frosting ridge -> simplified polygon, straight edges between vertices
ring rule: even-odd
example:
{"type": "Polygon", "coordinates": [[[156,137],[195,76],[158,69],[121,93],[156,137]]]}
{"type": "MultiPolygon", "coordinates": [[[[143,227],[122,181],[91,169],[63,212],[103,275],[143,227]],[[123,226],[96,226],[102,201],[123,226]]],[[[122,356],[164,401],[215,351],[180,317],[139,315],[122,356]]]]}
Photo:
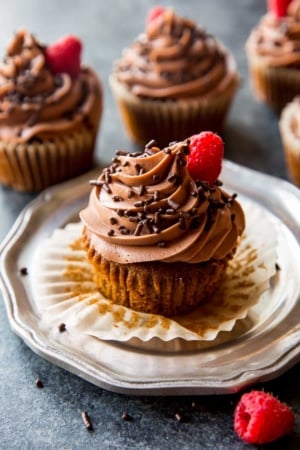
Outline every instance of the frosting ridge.
{"type": "Polygon", "coordinates": [[[227,50],[215,39],[191,20],[175,15],[173,10],[168,8],[159,17],[148,25],[146,31],[135,40],[130,47],[124,50],[122,58],[115,63],[114,74],[120,82],[125,83],[133,94],[141,97],[162,99],[167,98],[182,98],[195,96],[205,96],[215,94],[224,89],[236,78],[236,69],[233,59],[227,50]]]}
{"type": "Polygon", "coordinates": [[[144,152],[130,153],[119,151],[110,166],[104,169],[98,179],[93,181],[94,187],[91,192],[88,206],[80,214],[81,219],[97,252],[110,260],[120,263],[126,263],[152,261],[200,263],[212,258],[222,259],[231,253],[235,248],[238,237],[242,232],[245,225],[243,212],[234,195],[230,196],[221,189],[218,181],[213,185],[200,181],[194,181],[189,174],[186,165],[186,158],[189,151],[189,140],[173,143],[161,151],[153,141],[146,145],[144,152]]]}

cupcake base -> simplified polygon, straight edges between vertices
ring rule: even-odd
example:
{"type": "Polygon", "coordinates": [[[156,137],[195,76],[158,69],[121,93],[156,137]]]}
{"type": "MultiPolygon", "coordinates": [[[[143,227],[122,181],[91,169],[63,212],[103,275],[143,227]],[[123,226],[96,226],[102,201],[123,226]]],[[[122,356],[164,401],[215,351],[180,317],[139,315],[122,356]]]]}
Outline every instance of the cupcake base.
{"type": "Polygon", "coordinates": [[[232,254],[221,260],[214,260],[197,264],[192,264],[180,262],[176,263],[164,263],[159,261],[142,263],[119,264],[108,260],[97,253],[91,245],[86,230],[83,231],[83,245],[89,261],[94,269],[94,280],[102,295],[110,299],[113,303],[127,307],[139,312],[159,314],[169,317],[191,311],[201,303],[209,299],[221,282],[228,262],[231,258],[232,254]]]}
{"type": "Polygon", "coordinates": [[[239,83],[238,75],[233,75],[229,84],[217,95],[212,96],[187,99],[174,100],[155,100],[140,98],[134,95],[121,83],[112,75],[110,78],[110,85],[116,100],[127,133],[130,139],[139,145],[143,146],[152,139],[156,140],[157,144],[161,147],[167,146],[171,141],[181,141],[194,134],[207,130],[217,132],[221,131],[228,111],[239,83]]]}
{"type": "Polygon", "coordinates": [[[252,83],[255,94],[259,100],[266,103],[275,111],[279,113],[287,103],[291,101],[296,95],[299,95],[300,89],[300,69],[273,67],[268,67],[262,58],[252,54],[248,56],[248,63],[252,81],[252,83]]]}
{"type": "Polygon", "coordinates": [[[37,192],[49,186],[69,179],[78,176],[87,171],[92,167],[95,142],[95,134],[85,127],[81,127],[78,131],[51,139],[40,141],[34,141],[30,143],[18,144],[7,143],[0,140],[0,183],[18,191],[29,192],[37,192]]]}

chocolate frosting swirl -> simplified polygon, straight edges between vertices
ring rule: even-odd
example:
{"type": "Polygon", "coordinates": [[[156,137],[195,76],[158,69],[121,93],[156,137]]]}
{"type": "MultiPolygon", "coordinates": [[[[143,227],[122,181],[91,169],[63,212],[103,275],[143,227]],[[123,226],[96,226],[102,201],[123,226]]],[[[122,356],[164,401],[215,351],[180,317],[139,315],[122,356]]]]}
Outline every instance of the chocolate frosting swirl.
{"type": "Polygon", "coordinates": [[[220,182],[210,186],[205,182],[195,181],[189,175],[186,165],[186,156],[188,152],[188,141],[172,144],[164,150],[160,150],[153,142],[148,144],[143,153],[130,154],[125,152],[117,152],[117,156],[109,167],[104,170],[94,185],[87,208],[80,212],[80,216],[96,251],[106,258],[119,263],[126,263],[152,261],[199,263],[213,258],[221,260],[235,249],[238,237],[245,227],[243,211],[237,201],[220,189],[220,182]]]}
{"type": "Polygon", "coordinates": [[[114,64],[114,73],[119,81],[126,84],[133,94],[141,97],[162,99],[169,98],[182,98],[195,96],[204,96],[216,94],[224,89],[237,77],[235,65],[233,59],[221,44],[203,29],[199,27],[192,21],[175,15],[172,9],[166,9],[162,15],[148,25],[146,31],[135,40],[130,47],[124,50],[122,58],[114,64]]]}
{"type": "Polygon", "coordinates": [[[79,75],[76,79],[72,79],[70,75],[66,73],[53,75],[46,63],[45,54],[45,47],[38,42],[34,36],[25,30],[20,30],[14,37],[8,48],[3,63],[0,67],[0,139],[14,143],[27,142],[35,138],[47,138],[62,133],[71,132],[84,123],[96,131],[102,111],[102,88],[96,73],[89,68],[81,68],[79,75]]]}
{"type": "Polygon", "coordinates": [[[249,52],[255,53],[260,57],[262,57],[267,64],[274,67],[289,67],[300,68],[300,0],[294,0],[289,5],[286,17],[278,18],[273,14],[269,13],[262,17],[257,27],[252,30],[248,39],[246,46],[249,52]]]}

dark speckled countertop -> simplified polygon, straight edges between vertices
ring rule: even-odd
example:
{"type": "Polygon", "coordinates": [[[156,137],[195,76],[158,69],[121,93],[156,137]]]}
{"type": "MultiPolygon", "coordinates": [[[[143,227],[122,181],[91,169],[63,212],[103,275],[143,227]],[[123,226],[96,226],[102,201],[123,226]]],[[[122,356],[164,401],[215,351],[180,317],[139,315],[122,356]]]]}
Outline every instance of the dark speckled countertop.
{"type": "MultiPolygon", "coordinates": [[[[233,432],[233,411],[240,394],[212,396],[154,397],[116,394],[97,387],[36,355],[11,331],[4,304],[0,301],[0,449],[54,449],[58,450],[97,449],[182,449],[248,449],[257,447],[244,444],[233,432]],[[89,412],[95,431],[90,432],[84,427],[81,416],[83,410],[89,412]],[[43,381],[43,389],[38,389],[34,383],[38,377],[43,381]],[[125,411],[131,420],[121,419],[125,411]]],[[[102,163],[109,162],[116,148],[133,149],[132,145],[126,138],[108,86],[108,78],[113,60],[119,56],[122,49],[143,29],[146,12],[158,2],[150,0],[70,0],[42,2],[37,0],[1,0],[0,5],[0,53],[2,54],[14,31],[23,25],[46,42],[52,42],[68,32],[79,35],[84,43],[84,61],[97,69],[103,81],[105,92],[105,110],[98,143],[97,158],[102,163]]],[[[265,2],[261,0],[221,0],[199,1],[161,0],[161,5],[171,5],[181,14],[192,17],[225,43],[235,55],[242,78],[242,83],[229,116],[224,136],[226,145],[225,152],[226,158],[259,171],[274,175],[283,179],[287,178],[278,129],[278,117],[266,107],[255,100],[251,91],[244,49],[246,37],[265,10],[265,2]]],[[[264,448],[281,449],[300,449],[300,365],[298,364],[274,380],[257,386],[273,393],[293,407],[296,414],[296,426],[293,435],[264,448]]],[[[22,209],[35,196],[28,194],[22,194],[0,187],[0,240],[4,239],[22,209]]]]}

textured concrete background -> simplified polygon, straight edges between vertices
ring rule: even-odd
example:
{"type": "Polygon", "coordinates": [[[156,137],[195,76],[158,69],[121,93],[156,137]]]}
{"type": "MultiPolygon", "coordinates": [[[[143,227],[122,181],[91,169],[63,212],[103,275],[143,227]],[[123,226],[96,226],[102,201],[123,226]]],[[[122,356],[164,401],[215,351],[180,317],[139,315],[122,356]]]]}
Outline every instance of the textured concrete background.
{"type": "MultiPolygon", "coordinates": [[[[0,449],[73,449],[182,449],[249,449],[235,435],[232,424],[232,414],[239,395],[196,397],[133,397],[111,393],[94,386],[44,360],[31,351],[10,329],[3,303],[0,304],[0,449]],[[95,430],[90,434],[82,424],[81,413],[83,409],[87,410],[92,418],[95,430]],[[44,389],[36,389],[34,381],[38,376],[44,381],[44,389]],[[121,416],[125,410],[132,416],[132,421],[124,421],[121,416]],[[173,417],[177,412],[183,415],[185,421],[179,422],[173,417]]],[[[149,0],[52,0],[47,2],[38,0],[0,0],[0,54],[2,54],[14,31],[23,26],[35,33],[43,42],[50,43],[67,33],[76,33],[84,42],[84,62],[94,67],[102,77],[105,93],[105,110],[98,143],[97,158],[99,162],[109,162],[116,148],[133,149],[125,135],[107,82],[113,60],[119,56],[122,49],[143,29],[147,10],[158,2],[149,0]]],[[[286,178],[286,173],[278,130],[278,118],[265,106],[257,102],[251,92],[244,49],[245,40],[250,30],[265,10],[265,2],[261,0],[212,0],[208,1],[190,0],[161,0],[160,4],[174,7],[178,13],[194,18],[228,46],[235,55],[242,78],[242,83],[229,116],[225,132],[225,156],[229,159],[267,173],[286,178]]],[[[297,365],[279,378],[259,386],[274,393],[291,405],[298,414],[296,434],[269,448],[275,449],[300,449],[299,425],[300,391],[299,384],[300,366],[297,365]]],[[[34,197],[28,194],[18,194],[0,187],[0,240],[4,238],[21,209],[34,197]]]]}

